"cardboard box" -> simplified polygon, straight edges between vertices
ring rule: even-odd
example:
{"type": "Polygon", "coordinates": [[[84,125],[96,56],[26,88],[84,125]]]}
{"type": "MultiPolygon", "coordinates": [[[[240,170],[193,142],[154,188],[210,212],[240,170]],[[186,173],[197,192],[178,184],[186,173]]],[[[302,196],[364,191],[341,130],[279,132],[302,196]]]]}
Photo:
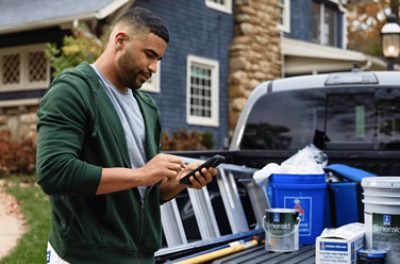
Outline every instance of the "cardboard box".
{"type": "Polygon", "coordinates": [[[321,235],[316,239],[316,264],[352,264],[357,262],[357,251],[365,246],[365,231],[364,224],[360,223],[352,223],[340,227],[335,229],[325,229],[321,235]]]}

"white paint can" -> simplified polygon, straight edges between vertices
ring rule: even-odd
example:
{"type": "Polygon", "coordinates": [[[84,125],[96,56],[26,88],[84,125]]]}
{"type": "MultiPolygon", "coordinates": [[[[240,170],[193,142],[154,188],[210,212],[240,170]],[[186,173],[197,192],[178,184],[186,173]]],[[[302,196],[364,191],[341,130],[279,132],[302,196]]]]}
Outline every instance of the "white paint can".
{"type": "Polygon", "coordinates": [[[369,177],[363,179],[361,184],[363,188],[364,200],[363,198],[364,208],[366,239],[366,244],[368,249],[384,250],[387,251],[386,260],[386,264],[396,264],[400,263],[400,177],[369,177]]]}

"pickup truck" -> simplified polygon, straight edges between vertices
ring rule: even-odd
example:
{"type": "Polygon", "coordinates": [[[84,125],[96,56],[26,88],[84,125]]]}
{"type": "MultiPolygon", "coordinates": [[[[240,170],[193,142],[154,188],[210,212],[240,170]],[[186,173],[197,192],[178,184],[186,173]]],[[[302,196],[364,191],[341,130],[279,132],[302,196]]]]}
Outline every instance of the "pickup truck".
{"type": "MultiPolygon", "coordinates": [[[[373,72],[353,71],[316,75],[293,77],[264,82],[257,86],[250,96],[239,118],[228,150],[198,151],[176,151],[172,153],[191,159],[205,159],[215,154],[220,154],[226,157],[226,164],[220,166],[218,178],[201,192],[184,191],[162,210],[164,233],[169,241],[165,241],[165,248],[158,252],[159,260],[165,261],[176,253],[175,257],[189,254],[188,248],[192,249],[215,245],[222,241],[237,238],[244,234],[263,233],[260,221],[265,203],[255,196],[251,176],[257,170],[272,162],[280,163],[307,145],[312,143],[326,154],[330,164],[337,163],[348,165],[382,176],[391,176],[400,175],[400,74],[396,72],[373,72]],[[171,242],[171,233],[180,235],[171,242]]],[[[299,259],[301,263],[314,263],[313,247],[308,246],[293,254],[283,255],[267,255],[263,263],[285,262],[285,259],[299,259]]],[[[247,254],[247,260],[253,259],[256,253],[247,254]]],[[[226,263],[237,263],[234,257],[228,259],[226,263]]],[[[262,246],[258,246],[258,250],[262,250],[262,246]]]]}
{"type": "Polygon", "coordinates": [[[372,72],[354,71],[348,72],[294,77],[264,82],[257,86],[250,96],[241,114],[234,131],[228,151],[191,152],[179,152],[179,154],[191,157],[210,156],[217,153],[227,157],[229,163],[259,168],[270,162],[280,163],[311,142],[327,155],[330,163],[340,163],[366,170],[381,176],[385,175],[389,176],[400,175],[400,74],[396,72],[372,72]]]}

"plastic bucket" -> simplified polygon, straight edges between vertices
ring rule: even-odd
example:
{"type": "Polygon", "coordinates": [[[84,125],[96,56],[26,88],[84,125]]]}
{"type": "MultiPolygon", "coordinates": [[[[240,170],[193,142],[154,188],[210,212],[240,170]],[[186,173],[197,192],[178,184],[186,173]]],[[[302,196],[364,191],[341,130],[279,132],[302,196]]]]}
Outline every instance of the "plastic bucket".
{"type": "Polygon", "coordinates": [[[265,232],[265,249],[269,251],[278,252],[291,252],[299,249],[299,222],[298,211],[294,209],[278,208],[271,209],[266,209],[264,218],[263,225],[265,232]]]}
{"type": "Polygon", "coordinates": [[[372,178],[364,178],[361,184],[363,188],[364,200],[363,198],[364,208],[364,212],[366,235],[366,244],[369,249],[383,250],[387,251],[386,259],[386,263],[390,264],[399,263],[400,257],[400,177],[374,177],[372,178]]]}
{"type": "Polygon", "coordinates": [[[299,232],[299,236],[300,244],[315,244],[315,240],[321,233],[324,227],[324,206],[327,186],[325,180],[325,174],[309,174],[305,175],[299,174],[272,174],[268,190],[271,197],[273,208],[288,208],[298,210],[300,219],[299,232]]]}

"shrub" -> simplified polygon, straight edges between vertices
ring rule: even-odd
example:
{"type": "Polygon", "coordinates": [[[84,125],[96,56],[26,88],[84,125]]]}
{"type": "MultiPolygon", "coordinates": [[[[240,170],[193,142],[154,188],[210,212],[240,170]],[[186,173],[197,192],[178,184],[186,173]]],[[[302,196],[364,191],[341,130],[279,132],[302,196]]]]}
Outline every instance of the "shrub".
{"type": "Polygon", "coordinates": [[[172,133],[172,138],[165,131],[163,134],[163,150],[167,151],[174,150],[204,150],[213,148],[213,136],[210,132],[205,132],[201,133],[194,130],[190,132],[184,129],[180,130],[172,133]]]}
{"type": "Polygon", "coordinates": [[[32,174],[35,172],[36,150],[36,145],[32,139],[26,139],[20,142],[13,140],[11,131],[7,130],[0,130],[0,175],[7,175],[20,173],[25,174],[32,174]]]}
{"type": "Polygon", "coordinates": [[[109,31],[104,34],[102,38],[99,38],[90,32],[83,24],[79,24],[79,26],[73,30],[73,35],[67,36],[64,37],[62,47],[58,48],[55,43],[48,43],[45,53],[54,69],[53,76],[57,76],[66,68],[74,67],[85,61],[92,64],[100,55],[104,49],[106,41],[104,40],[109,36],[109,31]]]}

